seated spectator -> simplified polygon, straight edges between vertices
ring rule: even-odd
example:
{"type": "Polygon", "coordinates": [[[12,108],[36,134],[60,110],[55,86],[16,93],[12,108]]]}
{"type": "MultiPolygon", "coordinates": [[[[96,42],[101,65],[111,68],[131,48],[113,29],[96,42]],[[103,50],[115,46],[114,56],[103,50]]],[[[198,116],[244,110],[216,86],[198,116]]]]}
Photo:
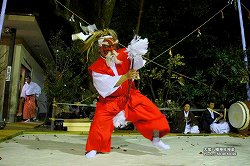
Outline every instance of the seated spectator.
{"type": "Polygon", "coordinates": [[[214,110],[215,104],[213,101],[209,101],[208,106],[208,108],[203,112],[202,119],[202,126],[205,132],[210,133],[215,133],[219,134],[228,133],[230,130],[228,123],[223,119],[223,114],[221,113],[219,113],[214,110]]]}
{"type": "Polygon", "coordinates": [[[175,120],[174,124],[175,126],[174,131],[177,132],[186,134],[191,133],[200,133],[198,125],[197,125],[198,123],[194,115],[190,110],[190,104],[189,102],[185,102],[184,104],[183,111],[178,112],[176,117],[175,120]]]}

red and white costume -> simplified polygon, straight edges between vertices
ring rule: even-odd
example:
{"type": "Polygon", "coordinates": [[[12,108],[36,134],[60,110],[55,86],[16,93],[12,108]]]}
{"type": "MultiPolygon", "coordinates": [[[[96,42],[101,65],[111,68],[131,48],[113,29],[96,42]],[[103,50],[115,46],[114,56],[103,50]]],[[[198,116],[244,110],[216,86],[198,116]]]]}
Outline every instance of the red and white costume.
{"type": "Polygon", "coordinates": [[[28,82],[26,82],[23,87],[22,90],[20,97],[23,97],[25,100],[23,112],[23,119],[31,119],[36,117],[36,97],[40,97],[39,96],[41,93],[41,89],[39,85],[34,82],[26,83],[28,82]]]}
{"type": "MultiPolygon", "coordinates": [[[[120,64],[115,64],[111,67],[107,66],[105,59],[101,57],[94,62],[89,68],[90,73],[93,78],[93,82],[95,87],[100,94],[99,99],[96,105],[96,109],[94,118],[92,123],[90,129],[86,146],[86,151],[88,152],[92,150],[99,152],[110,152],[111,146],[111,136],[114,129],[113,119],[120,111],[125,110],[125,116],[127,121],[131,121],[135,126],[138,131],[146,138],[152,141],[153,139],[153,131],[159,131],[159,137],[162,137],[170,132],[170,128],[168,122],[166,118],[160,111],[155,104],[154,104],[145,96],[141,94],[139,90],[137,90],[133,81],[131,87],[129,91],[129,97],[127,100],[129,86],[129,82],[128,80],[122,83],[120,86],[116,87],[115,86],[120,77],[125,74],[129,71],[131,66],[131,62],[125,49],[116,50],[119,54],[117,58],[123,62],[120,64]]],[[[141,57],[135,59],[134,64],[134,69],[139,69],[145,65],[145,61],[141,57]]]]}

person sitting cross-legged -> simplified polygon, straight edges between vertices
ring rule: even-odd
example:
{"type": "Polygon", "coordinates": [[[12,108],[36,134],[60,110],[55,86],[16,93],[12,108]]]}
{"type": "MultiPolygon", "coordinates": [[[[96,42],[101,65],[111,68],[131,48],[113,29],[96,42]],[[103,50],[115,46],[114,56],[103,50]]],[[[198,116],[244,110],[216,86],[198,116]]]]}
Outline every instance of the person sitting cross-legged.
{"type": "Polygon", "coordinates": [[[229,133],[230,129],[228,123],[225,121],[223,121],[223,115],[222,113],[218,114],[214,109],[215,103],[213,101],[209,101],[208,106],[208,108],[203,112],[202,119],[203,122],[202,123],[203,129],[208,133],[216,133],[218,134],[229,133]]]}
{"type": "Polygon", "coordinates": [[[200,133],[197,120],[196,119],[194,115],[190,110],[190,104],[189,102],[185,102],[184,104],[183,111],[180,111],[177,115],[174,122],[175,126],[174,128],[175,132],[187,134],[190,133],[200,133]]]}

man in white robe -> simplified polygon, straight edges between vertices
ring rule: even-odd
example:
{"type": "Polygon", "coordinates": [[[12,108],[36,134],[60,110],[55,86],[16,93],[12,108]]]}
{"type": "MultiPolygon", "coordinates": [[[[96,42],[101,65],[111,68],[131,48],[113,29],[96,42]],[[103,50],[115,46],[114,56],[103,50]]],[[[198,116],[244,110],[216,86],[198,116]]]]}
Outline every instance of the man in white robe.
{"type": "Polygon", "coordinates": [[[41,93],[41,89],[39,85],[34,82],[31,81],[31,77],[29,76],[28,75],[25,79],[26,81],[22,89],[21,95],[20,96],[24,104],[23,115],[23,119],[25,119],[25,122],[29,122],[33,120],[36,120],[36,109],[37,105],[36,98],[37,96],[38,98],[41,93]]]}

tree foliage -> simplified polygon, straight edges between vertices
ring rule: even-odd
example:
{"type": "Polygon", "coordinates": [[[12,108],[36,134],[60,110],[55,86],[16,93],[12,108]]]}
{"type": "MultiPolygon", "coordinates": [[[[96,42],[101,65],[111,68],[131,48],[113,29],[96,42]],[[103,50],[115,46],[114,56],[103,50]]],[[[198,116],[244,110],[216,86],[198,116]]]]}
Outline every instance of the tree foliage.
{"type": "MultiPolygon", "coordinates": [[[[205,107],[208,99],[213,99],[220,103],[230,104],[238,100],[244,100],[246,96],[245,84],[248,80],[248,72],[243,63],[243,55],[240,49],[241,43],[237,12],[233,4],[217,14],[208,22],[197,31],[183,40],[182,39],[187,35],[206,21],[228,3],[227,1],[203,0],[177,0],[173,1],[167,0],[160,0],[156,3],[153,1],[145,1],[142,16],[139,35],[149,39],[149,54],[145,55],[148,60],[147,64],[141,71],[141,79],[137,82],[137,86],[141,89],[143,93],[156,102],[159,107],[165,107],[170,105],[167,101],[172,101],[176,106],[180,105],[186,100],[190,100],[198,107],[205,107]],[[173,55],[165,51],[170,47],[173,55]],[[153,62],[149,60],[154,58],[153,62]]],[[[120,43],[126,46],[129,41],[133,38],[139,13],[140,0],[118,0],[110,1],[109,7],[105,6],[109,2],[100,0],[90,1],[72,1],[68,0],[66,6],[70,8],[91,24],[97,24],[99,28],[109,27],[117,31],[120,43]]],[[[88,62],[93,61],[99,53],[93,51],[91,58],[88,62]]],[[[79,26],[77,21],[71,24],[77,32],[79,26]]],[[[248,22],[245,29],[249,29],[250,24],[248,22]]],[[[87,86],[91,86],[91,81],[88,80],[87,86]]],[[[68,19],[69,15],[64,14],[64,18],[68,19]]],[[[89,95],[95,93],[93,89],[89,95]]],[[[249,36],[249,31],[245,34],[249,36]]]]}
{"type": "MultiPolygon", "coordinates": [[[[155,61],[148,64],[142,70],[141,79],[138,83],[139,88],[149,97],[157,103],[159,107],[164,107],[168,105],[166,101],[170,99],[180,105],[186,100],[189,100],[198,107],[206,107],[206,102],[210,99],[214,99],[218,104],[223,102],[228,105],[238,100],[242,100],[246,99],[246,93],[245,84],[248,80],[248,69],[245,69],[243,62],[243,55],[239,48],[241,44],[240,32],[238,22],[238,12],[233,4],[213,17],[207,24],[199,29],[200,35],[197,31],[181,42],[177,43],[187,35],[210,18],[223,7],[227,5],[227,1],[221,1],[207,0],[203,1],[183,0],[170,1],[166,0],[160,0],[155,3],[151,1],[145,1],[141,23],[140,36],[149,38],[149,45],[150,53],[146,57],[155,61]],[[180,54],[182,58],[177,60],[178,64],[166,53],[162,52],[169,48],[176,55],[180,54]],[[174,67],[171,63],[176,64],[174,67]]],[[[114,15],[112,19],[111,27],[117,30],[121,41],[127,42],[128,38],[132,38],[136,23],[136,19],[139,11],[139,1],[126,1],[120,0],[114,11],[114,15]]],[[[246,27],[249,27],[249,22],[245,16],[243,20],[247,22],[246,27]]],[[[243,15],[248,13],[243,10],[243,15]]]]}
{"type": "Polygon", "coordinates": [[[51,37],[50,44],[51,49],[52,47],[52,52],[55,59],[55,62],[44,60],[46,65],[45,74],[46,77],[45,82],[45,92],[50,102],[55,98],[58,102],[74,102],[79,101],[83,98],[83,95],[87,93],[88,85],[88,79],[86,73],[86,69],[87,65],[83,63],[81,53],[79,52],[79,48],[76,43],[71,46],[67,46],[62,39],[63,32],[61,31],[51,37]]]}

